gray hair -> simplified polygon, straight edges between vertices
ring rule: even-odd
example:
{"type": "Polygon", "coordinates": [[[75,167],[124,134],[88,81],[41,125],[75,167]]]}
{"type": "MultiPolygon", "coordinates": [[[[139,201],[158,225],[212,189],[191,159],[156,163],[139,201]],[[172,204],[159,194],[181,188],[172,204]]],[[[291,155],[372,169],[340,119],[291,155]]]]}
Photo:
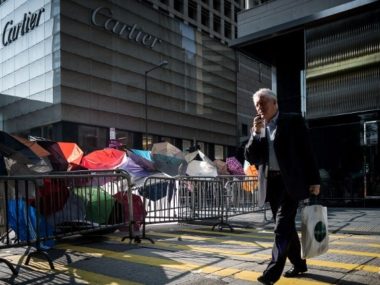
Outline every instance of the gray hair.
{"type": "Polygon", "coordinates": [[[277,96],[271,89],[265,88],[261,88],[253,94],[253,99],[254,101],[256,97],[257,98],[262,97],[262,96],[270,98],[275,101],[277,102],[277,96]]]}

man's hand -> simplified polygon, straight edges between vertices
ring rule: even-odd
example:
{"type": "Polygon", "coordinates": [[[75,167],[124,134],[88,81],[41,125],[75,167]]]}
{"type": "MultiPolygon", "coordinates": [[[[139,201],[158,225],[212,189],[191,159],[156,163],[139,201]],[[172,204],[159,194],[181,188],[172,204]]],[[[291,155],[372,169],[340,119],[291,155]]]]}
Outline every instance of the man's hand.
{"type": "Polygon", "coordinates": [[[320,191],[320,185],[310,185],[309,190],[310,194],[315,195],[315,196],[319,195],[320,191]]]}
{"type": "Polygon", "coordinates": [[[262,116],[259,115],[255,116],[255,117],[253,121],[253,126],[252,131],[257,134],[260,134],[261,132],[261,130],[264,126],[264,120],[260,117],[262,116]]]}

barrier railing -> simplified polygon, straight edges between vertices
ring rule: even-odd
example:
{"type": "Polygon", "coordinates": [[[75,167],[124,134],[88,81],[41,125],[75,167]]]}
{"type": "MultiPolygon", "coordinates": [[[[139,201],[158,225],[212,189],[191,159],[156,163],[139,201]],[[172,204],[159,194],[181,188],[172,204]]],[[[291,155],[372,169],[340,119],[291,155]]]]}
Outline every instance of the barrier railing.
{"type": "Polygon", "coordinates": [[[173,178],[159,177],[150,177],[146,179],[144,185],[134,190],[143,197],[143,205],[146,215],[143,221],[142,238],[147,239],[154,243],[150,238],[146,237],[146,224],[164,223],[173,222],[189,222],[197,220],[204,220],[208,219],[213,220],[217,219],[218,221],[212,228],[213,231],[216,227],[220,230],[227,227],[233,232],[233,228],[228,222],[229,217],[260,211],[264,211],[264,217],[266,211],[258,207],[257,202],[257,177],[247,176],[229,176],[207,177],[182,176],[173,178]]]}
{"type": "MultiPolygon", "coordinates": [[[[79,171],[56,173],[44,175],[14,176],[0,176],[0,249],[27,246],[36,249],[29,252],[24,264],[29,265],[31,257],[35,256],[45,259],[53,270],[55,266],[48,254],[48,249],[54,247],[55,240],[79,234],[108,233],[118,230],[128,232],[121,240],[128,238],[138,243],[143,238],[154,241],[146,236],[146,224],[152,224],[174,222],[190,222],[198,220],[219,220],[211,229],[228,227],[233,232],[233,227],[228,223],[228,219],[233,216],[255,212],[260,210],[257,206],[257,178],[244,176],[194,177],[185,176],[177,177],[154,176],[146,178],[143,185],[134,185],[128,173],[123,171],[116,170],[112,171],[79,171]]],[[[19,274],[12,264],[4,258],[0,258],[0,262],[5,263],[15,275],[19,274]]]]}
{"type": "MultiPolygon", "coordinates": [[[[0,176],[0,249],[25,246],[35,247],[35,251],[29,252],[24,264],[28,265],[31,257],[36,256],[41,257],[47,260],[52,270],[54,265],[46,250],[54,246],[54,240],[77,234],[100,233],[111,232],[119,229],[128,231],[129,237],[133,238],[132,227],[134,223],[132,203],[128,203],[132,197],[130,177],[125,171],[80,171],[74,172],[57,173],[46,175],[12,176],[0,176]]],[[[18,273],[11,263],[3,257],[0,261],[5,263],[15,275],[18,273]]]]}

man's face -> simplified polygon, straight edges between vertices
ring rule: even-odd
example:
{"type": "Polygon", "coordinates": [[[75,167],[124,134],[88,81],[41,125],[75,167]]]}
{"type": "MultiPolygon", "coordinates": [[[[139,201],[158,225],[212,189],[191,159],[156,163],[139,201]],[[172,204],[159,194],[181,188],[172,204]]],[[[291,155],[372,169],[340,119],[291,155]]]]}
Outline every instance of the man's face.
{"type": "Polygon", "coordinates": [[[272,98],[265,96],[254,97],[254,103],[257,113],[268,122],[272,119],[277,112],[278,108],[277,101],[272,98]]]}

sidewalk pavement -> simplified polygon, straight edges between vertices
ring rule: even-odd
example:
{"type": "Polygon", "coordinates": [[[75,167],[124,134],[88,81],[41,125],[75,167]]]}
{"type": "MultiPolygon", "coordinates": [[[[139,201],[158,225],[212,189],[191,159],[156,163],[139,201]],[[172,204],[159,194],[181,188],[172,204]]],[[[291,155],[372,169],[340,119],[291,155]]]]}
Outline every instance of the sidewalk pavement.
{"type": "MultiPolygon", "coordinates": [[[[270,258],[273,239],[273,224],[268,210],[266,220],[262,212],[233,217],[228,220],[235,228],[232,233],[228,229],[211,231],[211,226],[216,221],[188,224],[164,224],[147,226],[147,236],[155,240],[154,244],[145,239],[139,244],[122,242],[121,237],[126,233],[118,232],[101,237],[78,236],[61,240],[49,253],[53,259],[55,270],[50,270],[45,261],[33,260],[29,266],[24,265],[25,258],[19,259],[25,249],[12,249],[6,254],[2,251],[3,256],[17,266],[20,273],[17,277],[11,275],[9,271],[4,265],[0,265],[0,284],[89,284],[136,285],[140,284],[155,285],[173,284],[210,285],[237,285],[260,284],[256,281],[266,267],[270,258]]],[[[380,285],[380,209],[358,208],[328,208],[330,240],[330,250],[321,256],[308,260],[309,271],[298,278],[281,278],[276,285],[311,285],[328,284],[351,285],[380,285]]],[[[296,226],[300,226],[300,218],[298,214],[296,226]]],[[[290,267],[289,262],[285,269],[290,267]]]]}
{"type": "MultiPolygon", "coordinates": [[[[344,234],[371,235],[380,235],[380,208],[328,208],[328,214],[329,232],[335,234],[339,233],[344,234]]],[[[272,230],[274,226],[272,219],[271,211],[267,210],[265,220],[264,214],[261,212],[239,216],[228,219],[233,224],[242,227],[264,228],[270,230],[272,230]]],[[[299,211],[296,220],[297,229],[300,230],[300,211],[299,211]]]]}

